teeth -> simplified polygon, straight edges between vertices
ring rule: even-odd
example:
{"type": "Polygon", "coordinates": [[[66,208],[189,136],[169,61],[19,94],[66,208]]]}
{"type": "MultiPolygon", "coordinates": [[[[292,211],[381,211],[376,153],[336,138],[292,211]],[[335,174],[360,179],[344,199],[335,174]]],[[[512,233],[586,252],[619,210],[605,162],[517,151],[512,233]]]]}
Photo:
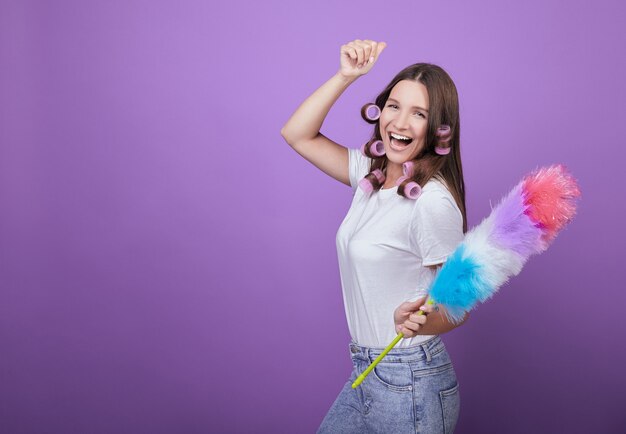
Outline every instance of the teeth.
{"type": "Polygon", "coordinates": [[[402,136],[394,133],[393,133],[389,134],[394,138],[404,140],[413,140],[409,137],[402,136]]]}

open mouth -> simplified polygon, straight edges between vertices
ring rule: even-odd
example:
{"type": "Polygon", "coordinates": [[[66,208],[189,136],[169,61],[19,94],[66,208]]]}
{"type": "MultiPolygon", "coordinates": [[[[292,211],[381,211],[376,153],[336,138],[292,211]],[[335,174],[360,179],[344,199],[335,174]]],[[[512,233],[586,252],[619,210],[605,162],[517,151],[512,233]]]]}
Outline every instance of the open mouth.
{"type": "Polygon", "coordinates": [[[389,135],[390,143],[396,147],[397,148],[404,148],[408,146],[413,140],[412,138],[405,136],[400,135],[393,133],[389,133],[389,135]]]}

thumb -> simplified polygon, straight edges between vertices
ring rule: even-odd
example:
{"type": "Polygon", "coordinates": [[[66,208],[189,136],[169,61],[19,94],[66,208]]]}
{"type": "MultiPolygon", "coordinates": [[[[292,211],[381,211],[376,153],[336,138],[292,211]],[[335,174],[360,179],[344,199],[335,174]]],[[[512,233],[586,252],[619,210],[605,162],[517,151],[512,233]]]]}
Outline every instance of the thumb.
{"type": "Polygon", "coordinates": [[[380,42],[377,46],[376,58],[378,58],[378,57],[386,47],[388,45],[384,42],[380,42]]]}
{"type": "Polygon", "coordinates": [[[424,296],[414,301],[408,301],[404,303],[403,307],[405,311],[410,312],[417,311],[426,301],[428,296],[424,296]]]}

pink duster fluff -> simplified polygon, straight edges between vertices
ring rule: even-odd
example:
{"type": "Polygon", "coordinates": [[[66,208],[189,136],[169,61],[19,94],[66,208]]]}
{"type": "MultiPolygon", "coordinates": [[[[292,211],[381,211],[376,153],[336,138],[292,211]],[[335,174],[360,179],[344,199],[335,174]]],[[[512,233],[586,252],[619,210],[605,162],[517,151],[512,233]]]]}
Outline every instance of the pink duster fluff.
{"type": "Polygon", "coordinates": [[[527,214],[542,230],[542,239],[549,244],[563,227],[573,218],[576,208],[574,199],[580,196],[580,191],[575,181],[562,164],[543,168],[526,177],[523,181],[524,200],[528,207],[527,214]]]}

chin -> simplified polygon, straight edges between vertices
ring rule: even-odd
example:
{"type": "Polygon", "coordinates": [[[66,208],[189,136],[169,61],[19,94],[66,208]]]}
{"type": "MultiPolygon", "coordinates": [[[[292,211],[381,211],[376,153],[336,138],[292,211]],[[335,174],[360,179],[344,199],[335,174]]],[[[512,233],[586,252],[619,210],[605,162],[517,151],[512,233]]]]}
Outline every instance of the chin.
{"type": "Polygon", "coordinates": [[[401,165],[402,164],[407,161],[411,160],[410,156],[404,157],[397,155],[389,156],[391,155],[387,154],[387,160],[390,162],[401,165]]]}
{"type": "Polygon", "coordinates": [[[403,164],[404,162],[412,160],[416,158],[419,153],[418,150],[414,150],[411,152],[400,152],[393,150],[386,149],[386,156],[388,160],[393,163],[399,164],[403,164]]]}

